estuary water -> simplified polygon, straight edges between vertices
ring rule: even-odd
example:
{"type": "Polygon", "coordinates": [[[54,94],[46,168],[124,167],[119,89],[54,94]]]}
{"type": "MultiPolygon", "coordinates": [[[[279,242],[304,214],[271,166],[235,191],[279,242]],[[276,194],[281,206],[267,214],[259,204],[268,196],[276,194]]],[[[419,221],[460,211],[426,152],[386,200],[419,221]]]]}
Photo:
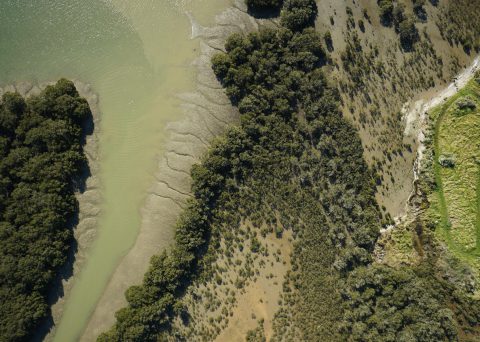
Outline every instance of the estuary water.
{"type": "Polygon", "coordinates": [[[84,266],[73,283],[73,288],[66,301],[62,317],[55,331],[54,340],[64,342],[77,341],[82,334],[87,322],[113,271],[121,258],[131,247],[137,235],[140,222],[140,211],[147,187],[152,182],[156,155],[162,151],[165,123],[180,119],[182,114],[176,94],[194,88],[195,70],[190,64],[197,55],[199,42],[191,39],[191,25],[185,13],[189,12],[201,23],[208,24],[213,21],[214,15],[227,6],[229,0],[1,0],[0,6],[0,86],[20,81],[49,81],[64,77],[89,83],[100,98],[99,159],[102,202],[97,235],[84,266]]]}

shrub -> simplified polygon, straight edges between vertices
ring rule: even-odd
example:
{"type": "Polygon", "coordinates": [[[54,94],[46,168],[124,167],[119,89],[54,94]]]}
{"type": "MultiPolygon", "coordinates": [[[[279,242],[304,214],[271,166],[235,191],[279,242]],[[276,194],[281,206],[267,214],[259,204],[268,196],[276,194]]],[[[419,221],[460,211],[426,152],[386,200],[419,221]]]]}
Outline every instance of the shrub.
{"type": "Polygon", "coordinates": [[[324,40],[328,50],[331,51],[335,50],[334,49],[333,45],[333,41],[332,36],[330,31],[326,31],[324,35],[324,40]]]}
{"type": "Polygon", "coordinates": [[[300,31],[309,26],[313,26],[317,15],[318,11],[315,0],[286,0],[284,6],[282,10],[281,19],[281,24],[286,27],[293,31],[300,31]]]}
{"type": "Polygon", "coordinates": [[[476,103],[471,99],[467,98],[463,98],[459,100],[458,100],[456,104],[459,110],[463,111],[466,110],[468,111],[473,110],[476,108],[476,103]]]}
{"type": "Polygon", "coordinates": [[[394,6],[393,0],[379,0],[378,3],[380,10],[380,16],[382,24],[386,26],[390,26],[392,22],[393,18],[393,14],[394,6]]]}
{"type": "Polygon", "coordinates": [[[426,1],[424,0],[413,0],[413,10],[416,16],[421,20],[425,20],[427,19],[427,15],[426,11],[424,7],[426,1]]]}
{"type": "Polygon", "coordinates": [[[451,154],[441,154],[438,161],[441,166],[447,168],[452,168],[456,166],[455,157],[451,154]]]}
{"type": "Polygon", "coordinates": [[[415,22],[413,18],[409,17],[401,22],[399,25],[399,30],[400,40],[403,48],[407,50],[411,49],[416,41],[418,41],[419,37],[417,29],[415,25],[415,22]]]}

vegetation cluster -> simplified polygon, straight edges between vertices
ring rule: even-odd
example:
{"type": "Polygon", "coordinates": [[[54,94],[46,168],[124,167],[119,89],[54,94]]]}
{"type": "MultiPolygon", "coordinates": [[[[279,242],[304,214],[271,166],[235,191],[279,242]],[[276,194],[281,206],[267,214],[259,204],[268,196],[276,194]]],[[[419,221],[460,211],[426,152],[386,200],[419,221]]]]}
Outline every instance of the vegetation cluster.
{"type": "Polygon", "coordinates": [[[480,9],[478,1],[464,0],[458,0],[456,1],[449,1],[442,5],[441,13],[438,20],[437,25],[443,38],[451,44],[461,45],[467,53],[476,53],[480,52],[480,23],[478,19],[480,16],[480,9]]]}
{"type": "MultiPolygon", "coordinates": [[[[211,266],[220,258],[229,258],[248,247],[251,254],[265,254],[269,252],[259,241],[257,234],[274,233],[281,236],[285,229],[291,230],[295,239],[291,270],[284,283],[281,307],[274,319],[273,341],[290,340],[319,341],[367,341],[371,338],[381,341],[412,340],[416,338],[425,341],[455,340],[463,326],[475,325],[476,310],[470,310],[473,302],[462,294],[452,296],[449,291],[437,293],[435,273],[424,263],[428,276],[420,276],[421,268],[407,267],[396,269],[373,264],[372,252],[379,233],[382,215],[376,203],[374,178],[363,157],[363,149],[357,132],[339,110],[340,95],[322,69],[328,59],[322,45],[323,37],[312,28],[317,10],[313,0],[286,0],[281,11],[280,27],[243,35],[234,33],[225,44],[225,51],[212,58],[213,70],[241,115],[241,125],[231,128],[213,143],[211,149],[191,171],[193,196],[177,225],[174,245],[171,250],[153,258],[142,285],[132,287],[125,293],[129,306],[117,312],[115,327],[100,336],[99,341],[170,341],[213,340],[231,313],[227,307],[217,321],[212,318],[210,330],[186,332],[172,324],[177,319],[187,327],[196,316],[181,300],[190,285],[222,284],[226,279],[223,271],[211,266]],[[241,229],[246,220],[253,222],[255,231],[241,229]]],[[[249,333],[249,339],[263,338],[260,328],[249,333]]]]}
{"type": "MultiPolygon", "coordinates": [[[[293,230],[298,237],[308,234],[327,247],[321,255],[317,245],[305,241],[304,250],[309,254],[298,258],[300,267],[317,264],[327,271],[335,260],[335,250],[331,246],[338,245],[340,259],[337,264],[347,268],[366,261],[378,232],[378,214],[373,194],[373,179],[363,159],[360,141],[352,126],[345,121],[338,109],[338,95],[335,89],[329,86],[321,67],[325,61],[325,52],[322,46],[322,37],[310,27],[312,21],[301,13],[311,13],[311,4],[308,0],[304,9],[301,1],[290,1],[285,4],[282,13],[284,23],[280,29],[266,29],[244,36],[235,34],[230,37],[225,46],[227,53],[216,55],[212,60],[215,73],[221,81],[233,103],[237,105],[241,114],[241,125],[230,129],[222,138],[216,141],[200,165],[193,167],[192,172],[194,198],[180,220],[176,232],[176,243],[170,253],[155,257],[142,285],[131,288],[125,293],[130,306],[116,313],[117,323],[113,329],[99,338],[106,341],[135,340],[155,340],[159,332],[167,330],[172,315],[180,309],[178,300],[185,288],[199,270],[206,270],[219,247],[221,238],[227,239],[238,227],[241,219],[253,215],[253,221],[260,225],[266,219],[272,223],[272,210],[265,212],[266,207],[274,207],[280,213],[285,226],[293,230]],[[273,202],[265,203],[265,198],[271,198],[273,202]],[[200,259],[206,248],[208,254],[200,259]]],[[[304,271],[304,290],[312,297],[324,284],[304,271]]],[[[331,283],[327,290],[333,294],[335,283],[331,283]]],[[[204,271],[200,276],[208,278],[208,271],[204,271]]],[[[325,324],[321,331],[328,330],[325,324]]],[[[317,310],[312,304],[310,310],[317,310]]]]}
{"type": "MultiPolygon", "coordinates": [[[[478,2],[466,0],[452,1],[446,1],[440,4],[438,0],[430,0],[429,2],[436,7],[440,7],[440,11],[437,22],[437,25],[443,38],[451,44],[461,45],[467,53],[480,51],[480,40],[479,35],[480,29],[477,18],[480,14],[478,8],[478,2]]],[[[407,14],[405,4],[400,0],[377,0],[380,12],[380,18],[383,25],[388,26],[394,26],[400,37],[403,46],[409,48],[418,38],[418,33],[415,27],[415,19],[411,14],[407,14]]],[[[423,22],[427,22],[426,0],[412,0],[413,13],[417,19],[423,22]]]]}
{"type": "Polygon", "coordinates": [[[342,293],[346,306],[342,328],[347,334],[350,341],[459,341],[459,331],[465,328],[467,332],[460,333],[464,335],[477,325],[480,314],[478,304],[459,291],[451,284],[435,276],[432,272],[433,266],[426,263],[418,267],[404,267],[397,269],[380,264],[375,264],[370,267],[361,267],[352,272],[342,293]]]}
{"type": "MultiPolygon", "coordinates": [[[[378,4],[380,9],[380,16],[382,24],[386,26],[393,26],[399,35],[402,46],[405,50],[412,50],[413,44],[419,40],[419,34],[415,24],[415,19],[413,15],[406,13],[405,6],[402,2],[395,0],[378,0],[378,4]]],[[[425,1],[419,0],[414,0],[413,3],[414,12],[418,17],[426,20],[426,13],[424,7],[425,1]]]]}
{"type": "Polygon", "coordinates": [[[73,237],[72,229],[79,206],[73,193],[81,184],[81,176],[87,164],[82,148],[85,122],[92,117],[87,101],[80,97],[72,82],[62,79],[56,85],[47,87],[40,95],[31,97],[26,100],[17,93],[5,93],[0,103],[0,320],[0,341],[16,341],[25,340],[48,313],[47,293],[54,280],[58,270],[66,261],[73,237]]]}

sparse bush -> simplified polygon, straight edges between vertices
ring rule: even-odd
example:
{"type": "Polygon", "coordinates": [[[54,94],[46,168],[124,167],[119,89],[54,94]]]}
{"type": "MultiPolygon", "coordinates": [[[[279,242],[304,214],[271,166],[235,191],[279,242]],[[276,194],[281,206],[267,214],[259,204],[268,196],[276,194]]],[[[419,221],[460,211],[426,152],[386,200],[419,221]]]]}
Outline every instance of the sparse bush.
{"type": "Polygon", "coordinates": [[[365,25],[363,20],[361,19],[359,19],[358,24],[359,27],[362,33],[363,32],[364,34],[365,30],[365,25]]]}
{"type": "Polygon", "coordinates": [[[462,45],[465,51],[469,54],[472,50],[477,52],[480,51],[480,22],[478,19],[480,16],[480,7],[475,1],[467,0],[448,1],[441,7],[441,11],[437,25],[444,39],[448,40],[452,44],[458,44],[462,45]]]}
{"type": "Polygon", "coordinates": [[[334,49],[333,45],[333,41],[332,36],[330,31],[326,31],[324,35],[324,40],[328,50],[331,51],[335,50],[334,49]]]}

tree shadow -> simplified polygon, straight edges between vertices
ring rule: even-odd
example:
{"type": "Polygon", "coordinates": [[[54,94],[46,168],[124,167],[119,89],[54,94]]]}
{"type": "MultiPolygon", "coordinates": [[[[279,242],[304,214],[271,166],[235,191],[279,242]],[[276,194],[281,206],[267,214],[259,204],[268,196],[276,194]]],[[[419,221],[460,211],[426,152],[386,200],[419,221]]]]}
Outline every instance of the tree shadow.
{"type": "MultiPolygon", "coordinates": [[[[56,272],[56,276],[50,285],[50,289],[46,295],[47,305],[49,306],[47,317],[40,321],[35,331],[28,341],[37,342],[44,341],[46,337],[52,330],[55,324],[51,310],[52,306],[65,296],[63,282],[69,279],[73,276],[75,257],[78,251],[78,243],[75,238],[72,238],[67,254],[65,263],[56,272]]],[[[77,178],[72,180],[72,187],[74,191],[81,194],[86,191],[86,181],[91,175],[91,170],[86,160],[77,178]]],[[[83,133],[81,139],[82,148],[84,148],[86,143],[87,137],[94,132],[94,126],[93,116],[90,114],[83,123],[82,126],[83,133]]],[[[73,232],[79,224],[79,209],[77,205],[77,210],[67,223],[67,228],[73,232]]]]}
{"type": "Polygon", "coordinates": [[[261,19],[269,19],[278,18],[280,15],[281,8],[280,6],[276,8],[266,8],[256,9],[248,7],[247,11],[249,15],[253,16],[254,18],[261,19]]]}

